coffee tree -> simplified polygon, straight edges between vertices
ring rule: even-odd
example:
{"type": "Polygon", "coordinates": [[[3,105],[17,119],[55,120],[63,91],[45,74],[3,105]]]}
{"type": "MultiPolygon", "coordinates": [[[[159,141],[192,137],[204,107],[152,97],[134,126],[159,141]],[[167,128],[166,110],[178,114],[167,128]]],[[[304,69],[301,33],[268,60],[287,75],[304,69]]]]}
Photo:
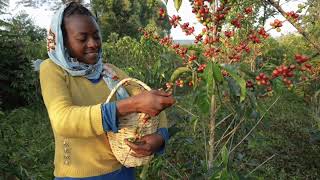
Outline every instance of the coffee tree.
{"type": "MultiPolygon", "coordinates": [[[[218,167],[223,167],[221,171],[216,172],[213,177],[230,177],[233,173],[227,173],[229,158],[239,145],[244,141],[263,119],[264,115],[260,115],[258,103],[261,98],[272,96],[285,89],[292,90],[307,81],[311,81],[318,78],[317,71],[312,58],[318,55],[320,51],[319,45],[311,39],[309,35],[301,26],[302,12],[307,6],[300,5],[297,11],[284,11],[277,1],[271,0],[260,1],[252,0],[237,1],[233,0],[191,0],[192,12],[203,26],[203,30],[199,34],[195,34],[195,29],[187,22],[183,22],[179,15],[170,16],[170,24],[174,27],[179,27],[188,35],[193,35],[195,45],[190,47],[175,44],[170,36],[160,37],[154,32],[147,30],[141,30],[145,38],[155,41],[177,53],[181,59],[180,67],[174,71],[169,82],[165,83],[165,89],[178,91],[179,88],[188,87],[192,88],[195,95],[195,102],[199,109],[198,115],[193,115],[203,119],[208,119],[209,139],[206,160],[208,171],[218,167]],[[275,62],[267,58],[264,47],[268,42],[271,30],[280,31],[286,21],[292,24],[305,39],[313,50],[312,54],[293,53],[275,62]],[[282,14],[285,20],[274,19],[270,24],[271,29],[264,29],[264,22],[276,12],[282,14]],[[238,132],[242,125],[251,118],[255,120],[249,130],[238,132]],[[220,111],[224,111],[225,117],[217,117],[220,111]],[[226,125],[223,131],[216,127],[222,124],[226,125]],[[221,161],[214,161],[220,157],[221,161]]],[[[165,18],[168,12],[162,7],[159,11],[159,18],[165,18]]],[[[175,7],[178,12],[183,0],[174,0],[175,7]]],[[[268,111],[279,98],[276,98],[275,102],[266,110],[268,111]]]]}

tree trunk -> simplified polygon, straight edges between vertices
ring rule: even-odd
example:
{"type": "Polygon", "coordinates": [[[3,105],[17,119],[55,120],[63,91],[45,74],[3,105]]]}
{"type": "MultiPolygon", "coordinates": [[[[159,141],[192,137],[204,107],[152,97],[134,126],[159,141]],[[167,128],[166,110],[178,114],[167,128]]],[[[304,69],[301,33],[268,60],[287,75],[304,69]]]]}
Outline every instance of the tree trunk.
{"type": "Polygon", "coordinates": [[[217,108],[216,103],[215,95],[212,95],[211,100],[211,105],[210,122],[209,127],[210,131],[209,138],[209,152],[208,167],[210,170],[213,166],[213,164],[215,149],[214,142],[215,144],[215,132],[216,120],[216,116],[215,116],[217,108]]]}
{"type": "MultiPolygon", "coordinates": [[[[217,92],[215,89],[215,82],[213,82],[213,92],[211,98],[210,113],[209,132],[209,136],[208,163],[208,169],[212,169],[213,168],[214,160],[215,146],[214,148],[215,138],[215,129],[216,121],[215,116],[217,108],[216,106],[215,93],[217,92]]],[[[220,38],[219,37],[219,30],[221,30],[222,29],[218,26],[222,24],[221,23],[219,24],[216,20],[214,25],[213,32],[213,37],[216,39],[220,38]]],[[[211,7],[214,12],[216,12],[219,5],[219,0],[215,0],[212,4],[211,7]]],[[[214,62],[215,60],[213,57],[212,61],[214,62]]]]}

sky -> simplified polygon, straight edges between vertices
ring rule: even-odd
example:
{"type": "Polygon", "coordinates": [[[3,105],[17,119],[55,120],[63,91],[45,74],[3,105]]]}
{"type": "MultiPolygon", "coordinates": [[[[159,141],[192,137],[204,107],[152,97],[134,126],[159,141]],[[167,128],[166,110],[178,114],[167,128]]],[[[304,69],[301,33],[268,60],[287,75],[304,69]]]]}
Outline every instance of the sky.
{"type": "MultiPolygon", "coordinates": [[[[48,29],[51,19],[53,12],[44,8],[38,8],[38,9],[22,7],[15,4],[17,0],[10,0],[10,4],[9,11],[12,16],[22,11],[24,11],[29,14],[32,19],[34,20],[35,24],[41,27],[48,29]]],[[[167,6],[167,10],[169,15],[171,16],[175,14],[181,16],[183,22],[189,22],[191,26],[195,26],[195,33],[200,33],[203,27],[199,22],[198,24],[195,16],[191,11],[191,6],[189,0],[183,0],[182,5],[178,13],[174,7],[173,0],[169,0],[167,6]]],[[[295,28],[291,24],[287,22],[285,22],[281,32],[277,32],[274,30],[270,31],[271,36],[276,37],[287,34],[296,32],[295,28]]],[[[171,29],[171,35],[174,40],[189,39],[195,38],[191,36],[186,36],[179,27],[171,29]]],[[[282,6],[285,11],[293,11],[297,10],[297,5],[304,2],[307,0],[292,0],[288,3],[284,3],[282,6]]],[[[276,18],[281,20],[285,19],[280,15],[273,18],[268,19],[265,28],[268,29],[270,28],[270,23],[276,18]]]]}

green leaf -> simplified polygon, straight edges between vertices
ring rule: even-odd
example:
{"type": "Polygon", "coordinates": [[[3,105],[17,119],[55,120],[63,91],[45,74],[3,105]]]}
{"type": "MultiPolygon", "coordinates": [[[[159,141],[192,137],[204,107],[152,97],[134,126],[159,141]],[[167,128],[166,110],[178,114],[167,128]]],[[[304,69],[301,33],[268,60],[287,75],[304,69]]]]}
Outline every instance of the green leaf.
{"type": "Polygon", "coordinates": [[[174,5],[177,11],[179,11],[180,8],[182,3],[182,0],[174,0],[174,5]]]}
{"type": "Polygon", "coordinates": [[[193,130],[195,133],[196,129],[198,122],[198,120],[200,119],[196,118],[193,124],[193,130]]]}
{"type": "Polygon", "coordinates": [[[229,175],[228,171],[225,167],[222,171],[219,179],[222,180],[226,180],[230,179],[229,176],[229,175]]]}
{"type": "Polygon", "coordinates": [[[159,59],[154,63],[153,68],[153,69],[158,70],[161,66],[161,60],[159,59]]]}
{"type": "Polygon", "coordinates": [[[198,83],[197,79],[197,75],[193,70],[192,75],[192,83],[194,84],[193,88],[195,91],[196,86],[197,88],[198,83]]]}
{"type": "Polygon", "coordinates": [[[210,103],[207,95],[205,90],[199,89],[197,89],[195,96],[194,105],[195,103],[198,107],[203,116],[208,115],[209,113],[210,107],[210,103]]]}
{"type": "Polygon", "coordinates": [[[170,82],[174,82],[180,75],[186,72],[190,72],[191,70],[189,68],[185,67],[180,67],[176,69],[171,76],[170,81],[170,82]]]}
{"type": "Polygon", "coordinates": [[[223,163],[226,168],[228,164],[228,160],[229,154],[227,149],[226,146],[223,146],[221,154],[222,160],[223,163]]]}
{"type": "Polygon", "coordinates": [[[213,76],[216,82],[222,83],[221,82],[223,81],[223,77],[221,72],[221,68],[220,68],[219,64],[215,63],[213,65],[213,76]]]}
{"type": "Polygon", "coordinates": [[[246,95],[246,81],[242,78],[236,73],[230,69],[226,67],[225,68],[225,69],[230,75],[237,83],[240,87],[240,102],[241,102],[245,99],[246,95]]]}

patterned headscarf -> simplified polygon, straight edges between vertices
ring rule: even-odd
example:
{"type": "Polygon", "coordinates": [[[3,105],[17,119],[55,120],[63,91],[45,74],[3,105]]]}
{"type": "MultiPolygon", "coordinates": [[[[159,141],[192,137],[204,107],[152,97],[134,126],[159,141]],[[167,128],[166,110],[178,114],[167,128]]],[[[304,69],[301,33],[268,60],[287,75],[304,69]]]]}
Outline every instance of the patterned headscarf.
{"type": "MultiPolygon", "coordinates": [[[[66,4],[61,7],[53,16],[48,34],[47,41],[48,54],[50,59],[56,64],[65,70],[72,76],[83,76],[89,79],[98,79],[101,75],[111,91],[114,88],[118,82],[114,77],[116,77],[116,73],[107,65],[103,65],[102,59],[102,49],[99,50],[98,60],[96,64],[90,65],[92,64],[86,64],[78,61],[77,59],[70,57],[66,47],[64,45],[63,35],[62,31],[61,26],[63,22],[63,18],[64,10],[69,6],[66,4]]],[[[123,99],[129,96],[125,89],[122,87],[117,90],[117,99],[123,99]]]]}

